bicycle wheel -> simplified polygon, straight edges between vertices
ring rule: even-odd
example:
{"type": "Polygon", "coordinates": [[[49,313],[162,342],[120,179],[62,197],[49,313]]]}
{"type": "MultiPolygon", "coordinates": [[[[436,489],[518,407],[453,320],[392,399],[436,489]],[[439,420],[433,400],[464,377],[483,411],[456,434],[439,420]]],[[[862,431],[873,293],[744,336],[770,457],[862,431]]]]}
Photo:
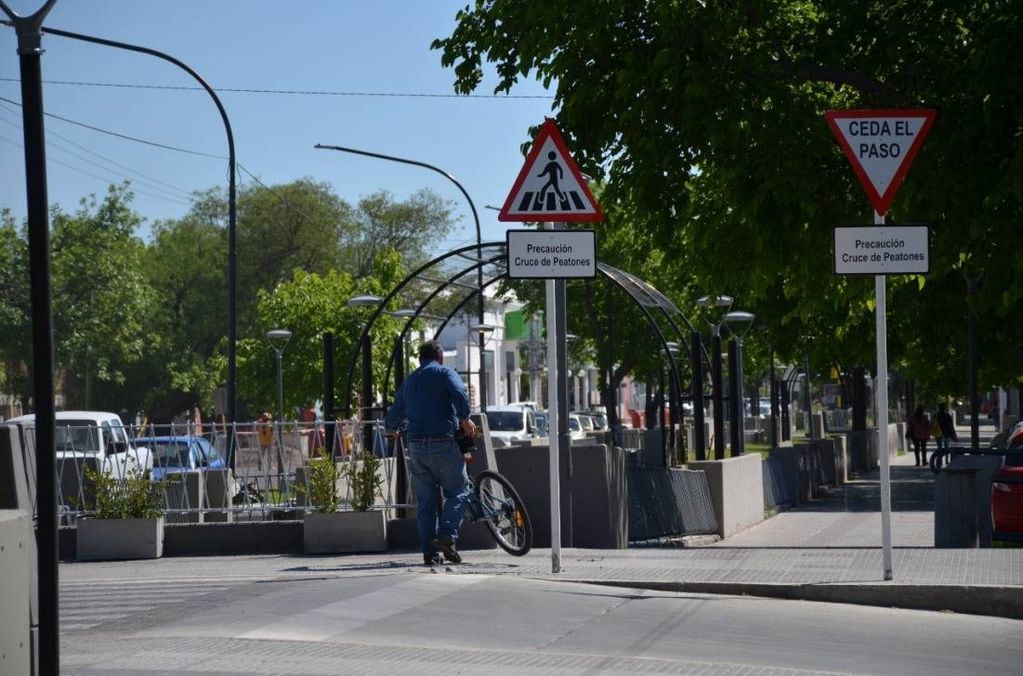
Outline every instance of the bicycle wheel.
{"type": "Polygon", "coordinates": [[[532,548],[533,532],[528,513],[520,496],[508,480],[496,472],[484,470],[477,476],[474,489],[482,514],[479,515],[500,547],[513,556],[524,556],[532,548]]]}

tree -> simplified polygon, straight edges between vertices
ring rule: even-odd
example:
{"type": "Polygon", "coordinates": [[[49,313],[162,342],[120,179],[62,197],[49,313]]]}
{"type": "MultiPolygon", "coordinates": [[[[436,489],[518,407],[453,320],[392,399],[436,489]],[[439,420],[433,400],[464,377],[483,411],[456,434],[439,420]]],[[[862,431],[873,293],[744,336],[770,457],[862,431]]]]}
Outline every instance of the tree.
{"type": "Polygon", "coordinates": [[[28,366],[30,362],[31,328],[30,323],[28,254],[26,240],[20,236],[9,210],[3,209],[0,213],[0,387],[3,391],[20,394],[23,400],[27,400],[29,392],[28,366]]]}
{"type": "Polygon", "coordinates": [[[468,94],[482,83],[484,61],[494,62],[499,78],[495,92],[511,91],[521,78],[534,77],[554,87],[560,127],[585,172],[608,177],[605,200],[621,204],[630,215],[626,227],[653,232],[655,246],[684,271],[678,302],[688,300],[687,292],[730,293],[743,308],[755,312],[783,359],[809,353],[815,364],[832,363],[835,357],[872,364],[872,287],[865,280],[834,277],[831,271],[831,229],[836,225],[869,221],[869,207],[821,117],[828,108],[936,107],[939,116],[889,216],[889,222],[926,222],[933,228],[932,272],[924,278],[889,278],[890,361],[912,377],[929,378],[939,363],[943,379],[966,373],[965,350],[948,350],[949,335],[961,339],[967,303],[981,315],[982,383],[1010,384],[1023,372],[1021,341],[1010,320],[1020,311],[1023,263],[1023,148],[1016,140],[1023,125],[1023,68],[1013,49],[1023,28],[1023,16],[1013,2],[889,4],[857,0],[838,6],[782,0],[762,4],[608,0],[581,10],[577,3],[555,0],[539,5],[481,0],[461,11],[453,35],[434,42],[444,64],[454,68],[456,91],[468,94]],[[980,280],[982,292],[968,298],[963,276],[980,280]]]}
{"type": "Polygon", "coordinates": [[[101,202],[94,197],[82,201],[79,209],[73,216],[54,208],[52,220],[52,271],[55,355],[58,368],[62,370],[65,402],[68,407],[119,409],[127,406],[119,390],[125,384],[125,366],[140,360],[148,338],[146,323],[154,308],[154,295],[144,276],[142,266],[143,242],[134,234],[142,219],[130,209],[132,193],[126,185],[111,186],[101,202]]]}
{"type": "MultiPolygon", "coordinates": [[[[272,329],[287,329],[293,333],[283,353],[283,377],[285,385],[285,415],[289,417],[296,406],[304,406],[321,398],[323,382],[322,337],[327,331],[334,335],[337,385],[334,390],[343,398],[349,358],[358,351],[358,341],[371,309],[347,307],[347,300],[359,294],[382,295],[400,281],[402,274],[401,261],[395,251],[385,251],[378,254],[373,266],[376,276],[357,278],[346,272],[331,270],[323,275],[296,270],[291,280],[278,285],[272,292],[261,291],[259,299],[260,336],[272,329]]],[[[260,408],[275,409],[276,391],[275,359],[272,347],[263,338],[247,338],[239,344],[239,381],[245,400],[243,407],[252,412],[260,408]]],[[[397,332],[395,320],[382,315],[374,324],[372,337],[375,355],[390,354],[393,339],[397,332]]],[[[374,363],[376,383],[381,383],[386,364],[378,358],[374,363]]]]}

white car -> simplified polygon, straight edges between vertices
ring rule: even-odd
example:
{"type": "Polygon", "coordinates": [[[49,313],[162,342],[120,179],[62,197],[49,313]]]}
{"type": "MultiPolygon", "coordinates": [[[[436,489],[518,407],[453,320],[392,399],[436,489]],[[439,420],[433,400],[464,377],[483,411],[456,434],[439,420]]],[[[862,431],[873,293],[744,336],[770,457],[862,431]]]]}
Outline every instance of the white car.
{"type": "MultiPolygon", "coordinates": [[[[60,411],[55,414],[55,444],[57,460],[78,460],[95,459],[97,466],[105,473],[121,479],[133,470],[151,472],[153,465],[152,453],[148,447],[134,447],[118,414],[94,411],[60,411]]],[[[30,414],[11,419],[7,422],[21,425],[26,433],[26,441],[34,444],[35,414],[30,414]]]]}
{"type": "Polygon", "coordinates": [[[536,436],[537,428],[534,410],[530,407],[520,404],[512,404],[500,406],[488,406],[485,412],[490,431],[491,437],[509,443],[532,438],[536,436]]]}

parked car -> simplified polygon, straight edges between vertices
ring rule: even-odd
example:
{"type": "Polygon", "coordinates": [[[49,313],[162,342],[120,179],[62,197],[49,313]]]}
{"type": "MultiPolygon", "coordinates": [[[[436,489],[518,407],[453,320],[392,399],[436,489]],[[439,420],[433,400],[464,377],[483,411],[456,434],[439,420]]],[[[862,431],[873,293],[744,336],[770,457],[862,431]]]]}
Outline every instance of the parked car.
{"type": "Polygon", "coordinates": [[[605,413],[600,411],[588,411],[586,414],[592,419],[595,430],[601,431],[609,429],[607,417],[605,413]]]}
{"type": "Polygon", "coordinates": [[[586,437],[586,434],[580,417],[578,414],[570,413],[568,423],[570,438],[573,439],[582,439],[586,437]]]}
{"type": "MultiPolygon", "coordinates": [[[[55,448],[58,461],[74,461],[77,465],[89,460],[94,460],[98,468],[109,475],[120,478],[133,470],[145,472],[153,470],[152,454],[147,447],[133,444],[119,416],[115,413],[92,411],[72,411],[56,411],[55,418],[55,448]]],[[[9,423],[19,424],[33,444],[35,437],[35,414],[29,414],[10,419],[9,423]]]]}
{"type": "Polygon", "coordinates": [[[523,440],[535,437],[537,428],[534,411],[531,407],[521,404],[511,404],[500,406],[488,406],[485,412],[489,426],[491,437],[508,442],[523,440]]]}
{"type": "Polygon", "coordinates": [[[168,475],[187,471],[205,469],[222,469],[226,467],[226,463],[214,445],[204,438],[195,436],[157,436],[137,438],[136,443],[144,444],[151,450],[153,458],[153,467],[152,476],[154,480],[162,480],[168,475]]]}
{"type": "Polygon", "coordinates": [[[541,437],[548,437],[548,416],[546,411],[538,411],[535,413],[536,427],[536,436],[541,437]]]}
{"type": "Polygon", "coordinates": [[[1023,539],[1023,422],[1018,422],[1009,432],[1006,439],[1006,452],[1002,466],[993,474],[991,493],[991,514],[993,531],[998,535],[1009,536],[1005,539],[1023,539]]]}

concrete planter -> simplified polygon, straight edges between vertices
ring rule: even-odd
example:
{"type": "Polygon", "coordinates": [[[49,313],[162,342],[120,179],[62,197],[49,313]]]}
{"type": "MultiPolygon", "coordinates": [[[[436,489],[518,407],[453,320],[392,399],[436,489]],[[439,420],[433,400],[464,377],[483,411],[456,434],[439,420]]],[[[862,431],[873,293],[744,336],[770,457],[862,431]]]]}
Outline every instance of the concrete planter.
{"type": "Polygon", "coordinates": [[[164,528],[164,518],[139,519],[101,519],[89,518],[77,520],[77,560],[124,560],[160,558],[163,554],[164,528]]]}
{"type": "Polygon", "coordinates": [[[303,547],[306,554],[330,554],[387,551],[387,522],[385,510],[363,512],[338,512],[325,514],[310,512],[305,515],[303,527],[303,547]]]}

